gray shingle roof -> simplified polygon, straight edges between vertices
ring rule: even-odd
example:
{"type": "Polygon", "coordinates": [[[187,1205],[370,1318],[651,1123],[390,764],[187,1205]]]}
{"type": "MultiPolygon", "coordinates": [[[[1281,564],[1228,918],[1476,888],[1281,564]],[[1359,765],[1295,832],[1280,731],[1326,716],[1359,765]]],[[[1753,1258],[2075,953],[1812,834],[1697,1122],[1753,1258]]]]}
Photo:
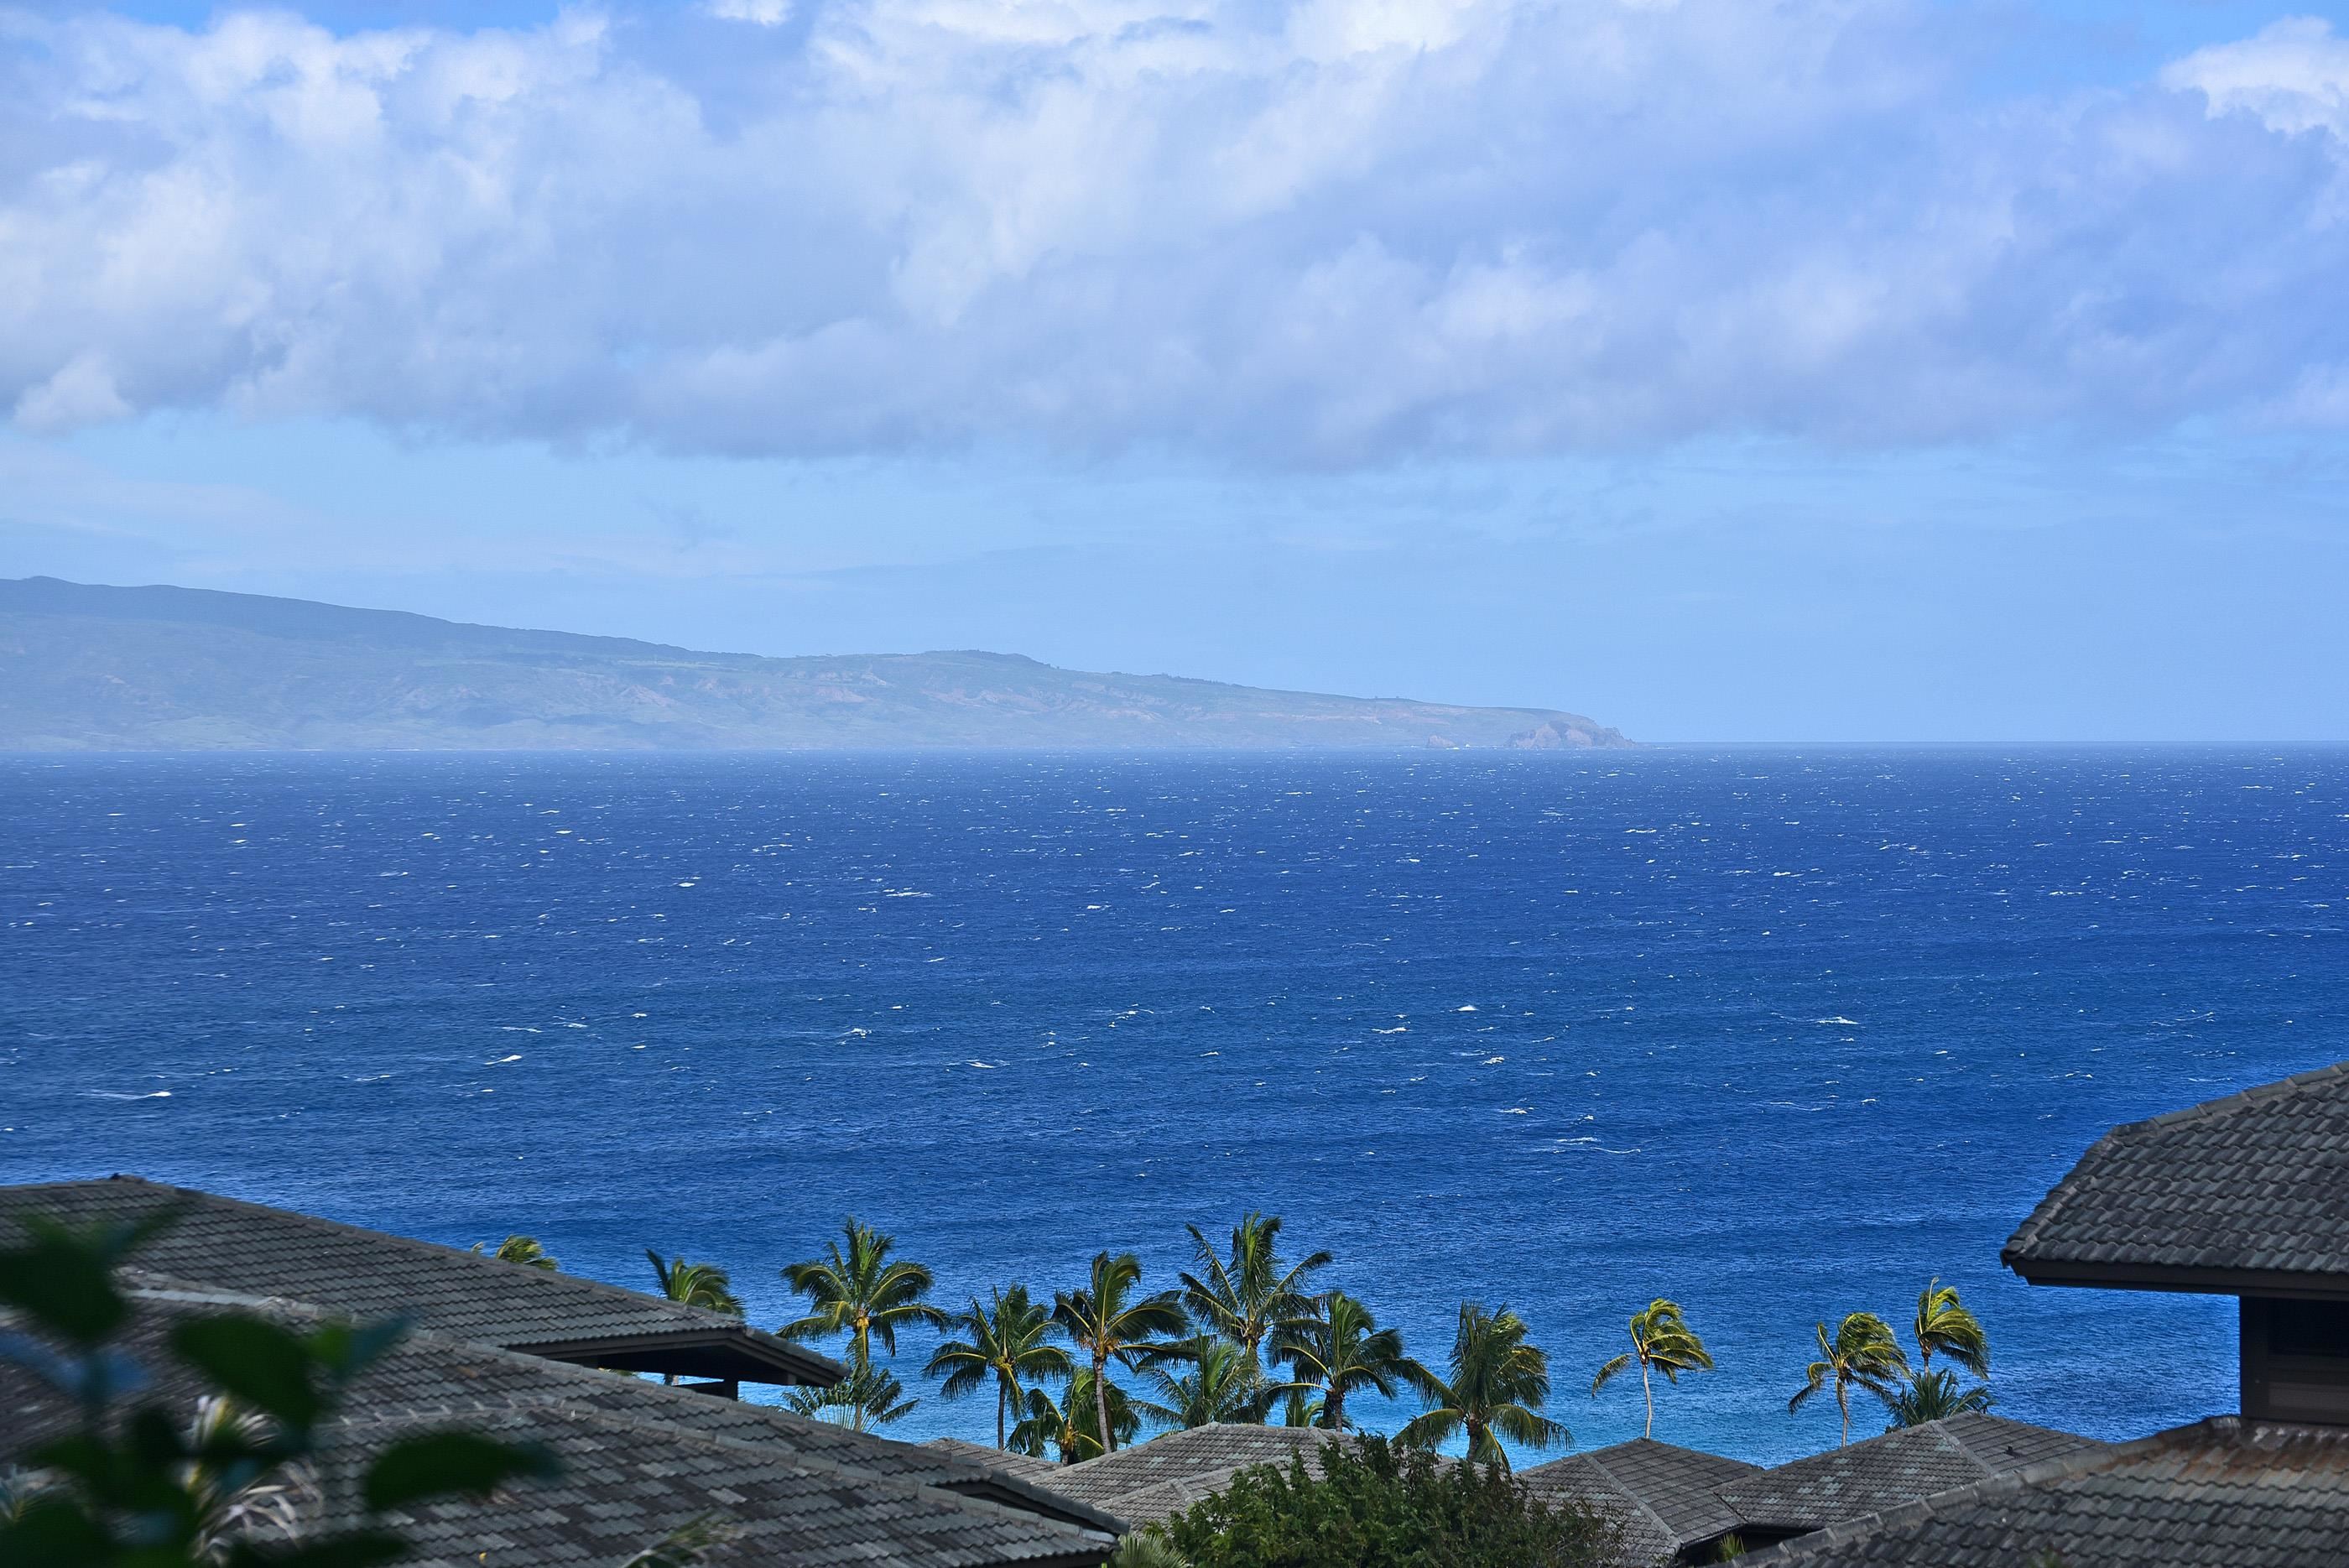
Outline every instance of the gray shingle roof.
{"type": "Polygon", "coordinates": [[[1668,1559],[1683,1548],[1714,1539],[1741,1526],[1743,1520],[1718,1494],[1719,1486],[1763,1473],[1759,1466],[1643,1438],[1526,1468],[1518,1476],[1541,1500],[1578,1501],[1616,1519],[1622,1527],[1621,1560],[1642,1563],[1668,1559]]]}
{"type": "MultiPolygon", "coordinates": [[[[344,1475],[389,1442],[416,1431],[454,1426],[547,1443],[564,1463],[559,1480],[519,1484],[490,1505],[456,1501],[420,1511],[410,1523],[423,1563],[479,1565],[485,1551],[492,1563],[616,1563],[679,1525],[709,1514],[723,1519],[734,1538],[711,1561],[803,1568],[890,1563],[915,1568],[1072,1568],[1099,1563],[1114,1538],[1106,1518],[945,1453],[812,1422],[784,1410],[747,1405],[419,1331],[412,1334],[359,1380],[332,1432],[327,1475],[344,1475]]],[[[141,1312],[127,1346],[150,1369],[167,1402],[191,1401],[197,1390],[160,1349],[171,1321],[182,1314],[236,1307],[303,1322],[322,1314],[295,1303],[243,1297],[133,1273],[141,1312]]],[[[57,1430],[70,1415],[56,1392],[15,1367],[0,1366],[0,1460],[57,1430]]]]}
{"type": "Polygon", "coordinates": [[[2007,1265],[2033,1282],[2152,1286],[2159,1288],[2349,1294],[2349,1066],[2344,1063],[2116,1129],[2098,1140],[2018,1229],[2001,1255],[2007,1265]]]}
{"type": "Polygon", "coordinates": [[[1814,1530],[2071,1453],[2107,1448],[2093,1439],[1988,1415],[1967,1414],[1893,1431],[1722,1484],[1717,1494],[1741,1518],[1742,1527],[1775,1533],[1814,1530]]]}
{"type": "Polygon", "coordinates": [[[2048,1560],[2070,1568],[2302,1568],[2349,1560],[2349,1428],[2292,1426],[2220,1417],[2117,1447],[2087,1449],[1786,1542],[1744,1559],[1754,1568],[2022,1568],[2048,1560]]]}
{"type": "Polygon", "coordinates": [[[190,1189],[119,1176],[105,1180],[0,1188],[0,1243],[13,1237],[21,1216],[43,1212],[71,1222],[140,1220],[178,1202],[184,1210],[177,1222],[141,1249],[138,1262],[157,1272],[249,1295],[307,1303],[363,1318],[400,1314],[436,1333],[569,1360],[753,1381],[829,1385],[843,1374],[832,1359],[745,1325],[740,1320],[573,1275],[518,1266],[486,1256],[190,1189]]]}
{"type": "Polygon", "coordinates": [[[949,1437],[930,1439],[925,1447],[941,1451],[953,1458],[1030,1482],[1047,1486],[1063,1468],[1053,1461],[1020,1454],[949,1437]]]}
{"type": "Polygon", "coordinates": [[[1097,1506],[1134,1526],[1161,1520],[1226,1487],[1240,1469],[1257,1465],[1287,1466],[1293,1457],[1304,1457],[1310,1471],[1319,1474],[1318,1454],[1336,1435],[1321,1429],[1236,1424],[1215,1424],[1169,1432],[1143,1443],[1074,1465],[1057,1468],[1040,1482],[1052,1491],[1097,1506]]]}

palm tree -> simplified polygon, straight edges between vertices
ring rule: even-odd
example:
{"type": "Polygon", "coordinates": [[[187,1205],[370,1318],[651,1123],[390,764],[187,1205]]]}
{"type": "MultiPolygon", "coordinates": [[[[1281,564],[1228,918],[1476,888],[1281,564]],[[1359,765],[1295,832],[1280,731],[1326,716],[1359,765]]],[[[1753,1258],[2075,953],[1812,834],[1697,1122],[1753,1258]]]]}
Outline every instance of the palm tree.
{"type": "Polygon", "coordinates": [[[983,1307],[974,1296],[968,1310],[950,1322],[964,1336],[939,1345],[924,1369],[928,1376],[943,1376],[942,1395],[951,1400],[974,1392],[992,1378],[997,1391],[997,1448],[1007,1446],[1007,1413],[1022,1406],[1024,1384],[1045,1378],[1067,1378],[1074,1370],[1066,1351],[1049,1341],[1053,1328],[1049,1308],[1031,1300],[1023,1283],[993,1291],[991,1305],[983,1307]]]}
{"type": "MultiPolygon", "coordinates": [[[[1009,1448],[1014,1452],[1037,1458],[1058,1457],[1060,1463],[1068,1464],[1100,1456],[1104,1450],[1097,1435],[1101,1416],[1094,1404],[1092,1374],[1081,1366],[1074,1375],[1058,1403],[1042,1388],[1028,1389],[1023,1417],[1009,1435],[1009,1448]]],[[[1123,1393],[1113,1385],[1108,1385],[1107,1423],[1113,1437],[1120,1442],[1129,1441],[1139,1430],[1139,1419],[1123,1393]]]]}
{"type": "Polygon", "coordinates": [[[785,1397],[788,1407],[802,1415],[847,1426],[862,1433],[902,1419],[918,1407],[918,1399],[905,1399],[899,1380],[885,1368],[874,1368],[868,1364],[853,1368],[846,1377],[825,1387],[795,1387],[785,1397]]]}
{"type": "Polygon", "coordinates": [[[730,1280],[726,1271],[713,1264],[688,1262],[681,1257],[667,1261],[650,1248],[645,1252],[655,1272],[660,1293],[667,1300],[740,1317],[743,1313],[742,1305],[730,1291],[730,1280]]]}
{"type": "Polygon", "coordinates": [[[1307,1276],[1332,1262],[1327,1250],[1313,1252],[1292,1266],[1285,1264],[1276,1252],[1281,1218],[1251,1211],[1232,1230],[1228,1254],[1220,1256],[1196,1225],[1186,1226],[1202,1272],[1181,1273],[1185,1305],[1196,1322],[1240,1346],[1251,1363],[1262,1368],[1262,1343],[1285,1323],[1305,1316],[1311,1309],[1311,1297],[1303,1286],[1307,1276]]]}
{"type": "MultiPolygon", "coordinates": [[[[1182,1334],[1190,1324],[1175,1293],[1170,1291],[1140,1297],[1136,1293],[1143,1271],[1136,1256],[1129,1252],[1113,1256],[1104,1250],[1094,1258],[1086,1287],[1057,1294],[1053,1318],[1089,1359],[1093,1385],[1109,1387],[1108,1368],[1112,1360],[1133,1368],[1151,1341],[1182,1334]]],[[[1103,1454],[1114,1449],[1106,1398],[1095,1404],[1096,1431],[1103,1454]]]]}
{"type": "Polygon", "coordinates": [[[1503,1438],[1538,1449],[1571,1440],[1564,1426],[1538,1413],[1551,1388],[1545,1354],[1526,1340],[1526,1324],[1505,1305],[1490,1313],[1479,1303],[1463,1303],[1447,1378],[1439,1379],[1422,1367],[1415,1377],[1428,1407],[1397,1432],[1397,1442],[1434,1447],[1459,1431],[1466,1433],[1468,1459],[1508,1468],[1503,1438]]]}
{"type": "Polygon", "coordinates": [[[1133,1408],[1141,1417],[1170,1428],[1190,1428],[1222,1423],[1261,1423],[1272,1395],[1241,1345],[1202,1333],[1179,1345],[1164,1347],[1152,1354],[1143,1376],[1158,1397],[1133,1401],[1133,1408]],[[1169,1365],[1188,1365],[1192,1370],[1178,1376],[1164,1369],[1169,1365]]]}
{"type": "Polygon", "coordinates": [[[1891,1406],[1895,1398],[1894,1381],[1909,1372],[1907,1360],[1889,1326],[1873,1314],[1859,1312],[1843,1317],[1832,1339],[1822,1321],[1816,1330],[1821,1358],[1808,1365],[1806,1386],[1788,1401],[1790,1414],[1831,1383],[1842,1418],[1843,1442],[1847,1445],[1850,1422],[1849,1388],[1857,1384],[1891,1406]]]}
{"type": "Polygon", "coordinates": [[[510,1234],[492,1250],[489,1250],[486,1243],[476,1242],[471,1250],[477,1254],[487,1253],[499,1261],[518,1264],[547,1272],[556,1272],[559,1268],[558,1261],[546,1252],[536,1239],[526,1235],[510,1234]]]}
{"type": "Polygon", "coordinates": [[[1898,1391],[1889,1401],[1892,1419],[1888,1429],[1921,1425],[1959,1414],[1985,1412],[1996,1402],[1986,1383],[1961,1392],[1957,1376],[1947,1368],[1913,1371],[1907,1386],[1898,1391]]]}
{"type": "Polygon", "coordinates": [[[890,1354],[895,1355],[896,1330],[910,1324],[943,1325],[948,1315],[923,1300],[934,1284],[931,1270],[916,1262],[888,1260],[895,1240],[849,1217],[843,1224],[844,1252],[840,1241],[828,1243],[828,1256],[787,1266],[780,1272],[791,1290],[807,1298],[812,1311],[778,1330],[784,1339],[803,1340],[848,1334],[852,1367],[870,1366],[870,1341],[877,1337],[890,1354]]]}
{"type": "Polygon", "coordinates": [[[1652,1438],[1654,1407],[1651,1371],[1662,1373],[1668,1383],[1676,1384],[1678,1375],[1683,1371],[1712,1370],[1714,1364],[1700,1338],[1687,1326],[1680,1305],[1661,1297],[1629,1320],[1633,1350],[1604,1364],[1592,1381],[1591,1393],[1594,1398],[1607,1383],[1636,1362],[1641,1373],[1647,1412],[1645,1436],[1652,1438]]]}
{"type": "Polygon", "coordinates": [[[1920,1296],[1914,1327],[1920,1369],[1930,1370],[1932,1357],[1938,1351],[1981,1379],[1988,1379],[1990,1354],[1985,1332],[1978,1318],[1961,1304],[1956,1288],[1942,1286],[1936,1275],[1920,1296]]]}
{"type": "MultiPolygon", "coordinates": [[[[1344,1402],[1349,1395],[1367,1388],[1392,1399],[1400,1386],[1428,1376],[1406,1355],[1400,1334],[1393,1328],[1381,1329],[1368,1308],[1361,1301],[1333,1290],[1317,1299],[1314,1313],[1284,1327],[1276,1337],[1272,1355],[1288,1366],[1292,1379],[1284,1386],[1295,1403],[1319,1392],[1319,1410],[1308,1417],[1311,1424],[1336,1431],[1349,1428],[1344,1402]]],[[[1308,1424],[1292,1417],[1290,1425],[1308,1424]]]]}

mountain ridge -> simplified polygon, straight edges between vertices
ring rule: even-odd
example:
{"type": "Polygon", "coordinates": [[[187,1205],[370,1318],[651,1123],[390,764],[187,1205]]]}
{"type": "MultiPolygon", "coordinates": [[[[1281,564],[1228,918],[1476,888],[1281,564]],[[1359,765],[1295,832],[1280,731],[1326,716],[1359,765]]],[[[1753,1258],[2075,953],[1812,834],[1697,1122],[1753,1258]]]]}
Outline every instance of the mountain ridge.
{"type": "Polygon", "coordinates": [[[1190,677],[1066,670],[1021,655],[973,649],[781,658],[698,650],[629,639],[457,622],[413,613],[162,585],[120,588],[41,576],[0,580],[0,750],[175,750],[800,749],[837,746],[1069,747],[1078,749],[1581,747],[1630,745],[1617,731],[1561,709],[1485,707],[1267,690],[1190,677]]]}

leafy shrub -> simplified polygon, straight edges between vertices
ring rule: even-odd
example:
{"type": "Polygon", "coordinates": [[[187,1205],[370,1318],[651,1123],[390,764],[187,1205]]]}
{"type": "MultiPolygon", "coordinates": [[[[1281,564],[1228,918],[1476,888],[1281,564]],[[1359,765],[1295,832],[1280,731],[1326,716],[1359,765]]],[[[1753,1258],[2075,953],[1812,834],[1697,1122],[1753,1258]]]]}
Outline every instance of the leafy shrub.
{"type": "Polygon", "coordinates": [[[1615,1522],[1578,1504],[1545,1504],[1504,1467],[1448,1459],[1373,1436],[1330,1444],[1319,1452],[1323,1473],[1315,1478],[1299,1456],[1285,1469],[1268,1465],[1241,1470],[1226,1489],[1166,1521],[1163,1531],[1191,1568],[1590,1568],[1615,1561],[1620,1532],[1615,1522]]]}

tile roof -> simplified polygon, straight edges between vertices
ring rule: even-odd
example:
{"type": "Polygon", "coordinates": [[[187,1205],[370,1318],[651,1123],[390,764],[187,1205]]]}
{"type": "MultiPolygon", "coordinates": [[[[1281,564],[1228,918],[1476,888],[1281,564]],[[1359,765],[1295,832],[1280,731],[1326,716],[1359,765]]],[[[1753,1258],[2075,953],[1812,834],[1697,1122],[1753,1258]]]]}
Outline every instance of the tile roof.
{"type": "Polygon", "coordinates": [[[1258,1465],[1286,1466],[1294,1456],[1305,1458],[1309,1471],[1319,1474],[1318,1451],[1337,1438],[1322,1429],[1241,1424],[1213,1424],[1169,1432],[1143,1443],[1073,1465],[1057,1468],[1040,1482],[1052,1491],[1100,1507],[1133,1526],[1161,1520],[1224,1488],[1240,1469],[1258,1465]]]}
{"type": "Polygon", "coordinates": [[[1620,1557],[1630,1563],[1665,1560],[1689,1546],[1709,1542],[1740,1527],[1744,1520],[1719,1496],[1718,1487],[1762,1472],[1760,1466],[1643,1438],[1526,1468],[1517,1475],[1541,1500],[1576,1501],[1613,1517],[1623,1529],[1620,1557]]]}
{"type": "Polygon", "coordinates": [[[2349,1293],[2349,1062],[2118,1128],[2098,1140],[2019,1227],[2001,1255],[2007,1265],[2034,1282],[2147,1286],[2217,1292],[2349,1293]]]}
{"type": "Polygon", "coordinates": [[[837,1362],[728,1316],[574,1275],[513,1265],[491,1257],[191,1189],[119,1176],[104,1180],[0,1188],[0,1241],[13,1235],[21,1216],[44,1212],[72,1222],[138,1220],[180,1203],[181,1219],[140,1250],[137,1262],[154,1272],[243,1293],[306,1303],[365,1318],[400,1314],[436,1333],[569,1360],[749,1381],[829,1385],[843,1375],[837,1362]]]}
{"type": "Polygon", "coordinates": [[[2082,1449],[1757,1552],[1743,1561],[1755,1568],[2023,1568],[2051,1561],[2068,1568],[2296,1568],[2343,1561],[2349,1548],[2349,1428],[2254,1422],[2222,1416],[2117,1447],[2082,1449]]]}
{"type": "Polygon", "coordinates": [[[1051,1479],[1065,1468],[1056,1462],[949,1437],[931,1439],[923,1446],[947,1453],[954,1458],[1034,1483],[1049,1486],[1051,1479]]]}
{"type": "MultiPolygon", "coordinates": [[[[362,1376],[333,1428],[325,1459],[330,1481],[406,1434],[451,1426],[545,1443],[565,1467],[554,1481],[520,1483],[488,1505],[456,1500],[418,1511],[406,1524],[423,1563],[615,1563],[688,1521],[716,1515],[730,1536],[710,1561],[803,1568],[886,1563],[927,1568],[1091,1568],[1113,1544],[1112,1521],[944,1453],[814,1422],[774,1407],[753,1406],[418,1331],[362,1376]]],[[[300,1322],[328,1314],[293,1303],[243,1297],[140,1272],[129,1275],[141,1310],[127,1347],[152,1371],[166,1402],[192,1398],[196,1389],[160,1349],[170,1324],[182,1314],[236,1307],[300,1322]]],[[[19,1369],[0,1366],[0,1460],[56,1431],[71,1415],[57,1393],[19,1369]]]]}
{"type": "Polygon", "coordinates": [[[1815,1530],[2070,1453],[2105,1449],[2107,1445],[2074,1435],[1983,1414],[1966,1414],[1890,1432],[1722,1484],[1717,1494],[1741,1518],[1741,1528],[1775,1532],[1815,1530]]]}

